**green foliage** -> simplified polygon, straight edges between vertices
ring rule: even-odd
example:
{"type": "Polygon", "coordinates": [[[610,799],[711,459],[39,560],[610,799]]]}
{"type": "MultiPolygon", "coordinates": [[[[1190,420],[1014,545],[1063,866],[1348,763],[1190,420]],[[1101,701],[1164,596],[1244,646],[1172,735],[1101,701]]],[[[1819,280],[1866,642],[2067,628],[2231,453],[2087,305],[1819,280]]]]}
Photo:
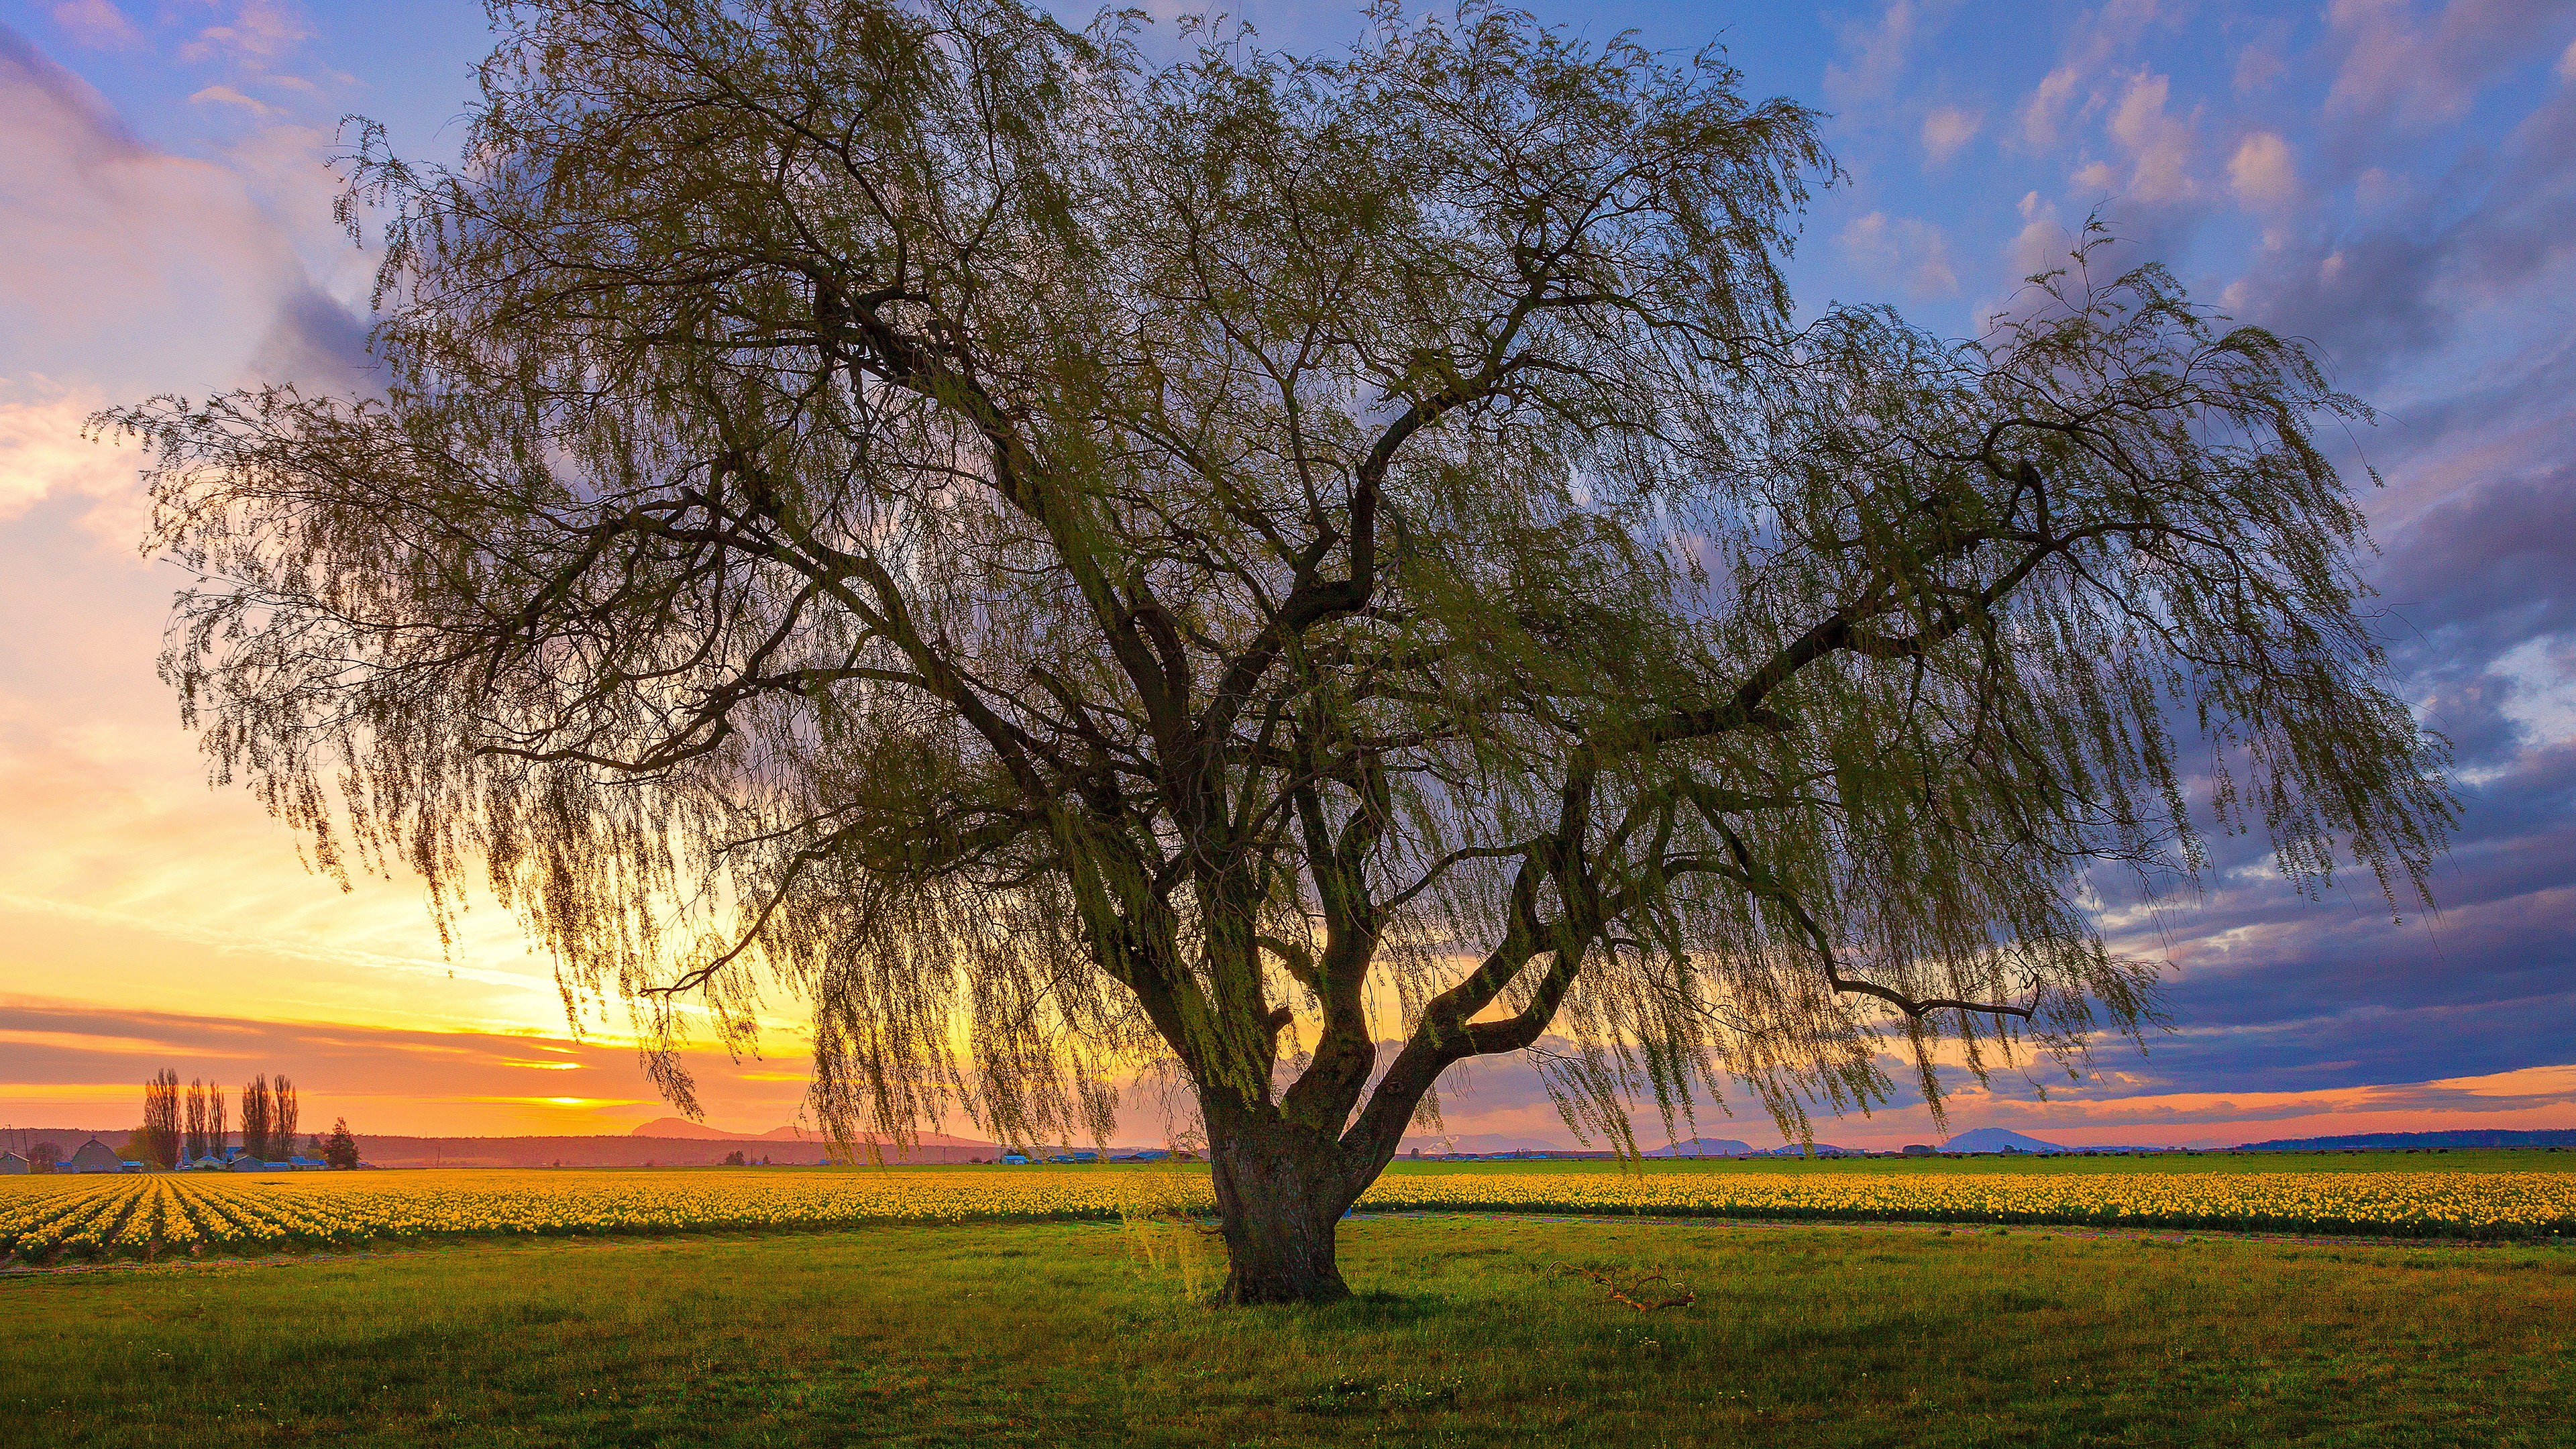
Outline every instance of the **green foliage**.
{"type": "Polygon", "coordinates": [[[360,1164],[360,1151],[344,1117],[336,1119],[330,1134],[322,1143],[321,1154],[329,1168],[343,1170],[356,1169],[360,1164]]]}
{"type": "MultiPolygon", "coordinates": [[[[2361,519],[2311,430],[2365,414],[2297,343],[2222,323],[2152,265],[2105,277],[2096,237],[1982,343],[1945,344],[1871,309],[1797,322],[1778,269],[1810,184],[1833,176],[1806,109],[1745,99],[1724,59],[1591,44],[1477,4],[1435,20],[1384,10],[1345,57],[1282,57],[1228,33],[1173,68],[1146,69],[1116,14],[1081,35],[1005,0],[634,5],[566,0],[507,8],[459,170],[424,170],[362,144],[345,214],[384,217],[380,399],[318,399],[280,388],[114,414],[155,449],[156,545],[205,580],[179,602],[165,667],[215,760],[307,833],[321,867],[419,870],[443,913],[485,880],[558,957],[569,1004],[623,997],[671,1044],[690,1005],[741,1047],[766,989],[811,1002],[822,1119],[897,1135],[956,1108],[1010,1142],[1105,1132],[1118,1079],[1161,1066],[1193,1089],[1221,1181],[1329,1218],[1379,1170],[1455,1061],[1538,1046],[1571,1121],[1626,1147],[1638,1103],[1674,1124],[1740,1079],[1784,1126],[1887,1097],[1882,1052],[1906,1050],[1937,1107],[1942,1052],[1977,1070],[2035,1049],[2079,1070],[2092,1040],[2152,1022],[2153,963],[2113,958],[2091,924],[2097,866],[2190,879],[2204,827],[2267,832],[2282,872],[2314,890],[2348,859],[2410,903],[2450,818],[2435,751],[2387,688],[2352,565],[2361,519]],[[2181,765],[2178,716],[2213,750],[2207,771],[2181,765]]],[[[657,1080],[686,1109],[691,1084],[666,1050],[657,1080]]]]}

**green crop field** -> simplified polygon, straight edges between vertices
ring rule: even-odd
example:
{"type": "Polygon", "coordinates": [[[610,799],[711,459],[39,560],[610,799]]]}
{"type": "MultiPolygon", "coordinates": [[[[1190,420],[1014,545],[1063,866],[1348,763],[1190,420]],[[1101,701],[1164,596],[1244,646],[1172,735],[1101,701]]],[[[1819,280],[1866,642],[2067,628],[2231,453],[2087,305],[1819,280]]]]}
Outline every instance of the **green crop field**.
{"type": "Polygon", "coordinates": [[[1220,1266],[1206,1242],[1181,1224],[877,1225],[837,1231],[462,1244],[383,1255],[92,1267],[0,1278],[0,1442],[52,1445],[682,1446],[869,1445],[2546,1445],[2572,1442],[2576,1251],[2543,1245],[2298,1244],[2258,1239],[1977,1228],[1635,1224],[1451,1218],[1356,1219],[1341,1234],[1356,1299],[1327,1309],[1214,1310],[1199,1302],[1220,1266]]]}

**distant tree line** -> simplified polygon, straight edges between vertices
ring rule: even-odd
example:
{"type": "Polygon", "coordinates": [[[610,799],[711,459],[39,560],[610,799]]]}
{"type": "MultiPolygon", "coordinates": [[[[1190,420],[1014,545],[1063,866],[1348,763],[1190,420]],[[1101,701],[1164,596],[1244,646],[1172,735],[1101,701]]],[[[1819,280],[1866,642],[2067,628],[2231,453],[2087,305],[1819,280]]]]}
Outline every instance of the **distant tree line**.
{"type": "MultiPolygon", "coordinates": [[[[164,1068],[145,1083],[143,1121],[130,1146],[130,1154],[164,1169],[209,1158],[228,1160],[235,1155],[262,1161],[285,1160],[297,1155],[300,1112],[298,1089],[287,1075],[258,1074],[242,1087],[238,1097],[238,1144],[235,1148],[232,1113],[222,1084],[197,1078],[182,1086],[177,1072],[164,1068]]],[[[302,1149],[336,1166],[356,1166],[356,1146],[343,1117],[328,1137],[314,1133],[302,1149]]]]}
{"type": "MultiPolygon", "coordinates": [[[[239,1157],[268,1163],[307,1155],[335,1168],[352,1169],[360,1166],[358,1144],[343,1116],[328,1133],[312,1133],[299,1145],[300,1104],[297,1086],[285,1074],[255,1076],[240,1089],[237,1139],[232,1104],[221,1084],[200,1078],[183,1085],[176,1071],[164,1068],[145,1081],[142,1124],[128,1137],[119,1158],[166,1170],[211,1158],[224,1163],[239,1157]]],[[[71,1160],[71,1153],[57,1140],[35,1140],[34,1130],[12,1128],[0,1134],[0,1143],[24,1155],[29,1172],[53,1172],[71,1160]]]]}

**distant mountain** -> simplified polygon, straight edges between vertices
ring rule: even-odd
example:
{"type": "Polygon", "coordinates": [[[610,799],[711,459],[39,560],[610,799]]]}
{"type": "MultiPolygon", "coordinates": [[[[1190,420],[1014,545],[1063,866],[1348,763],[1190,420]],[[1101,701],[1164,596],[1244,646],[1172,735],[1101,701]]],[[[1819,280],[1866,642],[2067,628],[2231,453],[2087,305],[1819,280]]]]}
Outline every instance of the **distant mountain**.
{"type": "MultiPolygon", "coordinates": [[[[1799,1157],[1809,1155],[1807,1149],[1798,1144],[1787,1144],[1780,1147],[1749,1152],[1745,1155],[1757,1157],[1799,1157]]],[[[1865,1150],[1848,1148],[1832,1144],[1819,1142],[1813,1145],[1813,1155],[1819,1157],[1865,1155],[1865,1150]]]]}
{"type": "Polygon", "coordinates": [[[1646,1151],[1643,1155],[1649,1158],[1723,1158],[1753,1155],[1754,1150],[1745,1142],[1734,1139],[1693,1138],[1646,1151]]]}
{"type": "Polygon", "coordinates": [[[2294,1139],[2278,1139],[2240,1145],[2240,1151],[2400,1150],[2418,1148],[2576,1147],[2576,1130],[2520,1130],[2488,1129],[2400,1133],[2378,1133],[2294,1139]]]}
{"type": "Polygon", "coordinates": [[[97,1137],[113,1146],[120,1146],[133,1134],[141,1130],[139,1125],[112,1128],[22,1128],[0,1129],[0,1151],[16,1151],[23,1154],[38,1143],[53,1142],[67,1155],[92,1136],[97,1137]]]}
{"type": "Polygon", "coordinates": [[[791,1126],[781,1126],[762,1133],[727,1132],[677,1117],[665,1116],[642,1124],[630,1130],[629,1136],[662,1138],[737,1141],[820,1141],[818,1134],[791,1126]]]}
{"type": "Polygon", "coordinates": [[[2032,1153],[2063,1153],[2082,1150],[2050,1142],[2006,1129],[1990,1127],[1961,1133],[1949,1138],[1942,1150],[1953,1152],[1997,1152],[2009,1149],[2032,1153]]]}

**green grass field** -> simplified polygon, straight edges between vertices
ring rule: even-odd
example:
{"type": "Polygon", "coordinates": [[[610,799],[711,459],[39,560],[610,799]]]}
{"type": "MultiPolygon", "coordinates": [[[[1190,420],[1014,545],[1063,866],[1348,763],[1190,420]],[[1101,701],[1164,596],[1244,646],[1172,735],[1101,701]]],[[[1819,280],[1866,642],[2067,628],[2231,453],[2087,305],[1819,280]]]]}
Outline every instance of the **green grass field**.
{"type": "Polygon", "coordinates": [[[117,1266],[0,1279],[0,1442],[49,1445],[1382,1445],[2567,1444],[2576,1394],[2576,1248],[2351,1244],[1981,1229],[1647,1225],[1424,1217],[1346,1222],[1343,1260],[1359,1298],[1326,1310],[1211,1310],[1192,1301],[1218,1264],[1182,1227],[1140,1238],[1111,1225],[874,1227],[835,1232],[455,1246],[411,1254],[211,1265],[117,1266]],[[1692,1294],[1689,1305],[1638,1313],[1574,1270],[1600,1272],[1641,1299],[1692,1294]]]}

